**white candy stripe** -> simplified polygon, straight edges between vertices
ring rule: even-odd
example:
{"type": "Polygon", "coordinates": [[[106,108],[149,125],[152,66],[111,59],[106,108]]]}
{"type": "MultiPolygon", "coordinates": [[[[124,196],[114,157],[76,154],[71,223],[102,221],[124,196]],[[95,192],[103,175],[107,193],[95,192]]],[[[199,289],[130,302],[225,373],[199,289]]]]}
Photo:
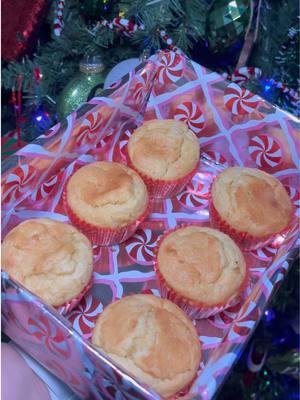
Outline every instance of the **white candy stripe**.
{"type": "Polygon", "coordinates": [[[257,136],[253,138],[252,137],[252,141],[257,143],[260,144],[261,148],[263,148],[264,150],[265,146],[265,143],[263,139],[264,138],[266,138],[266,136],[257,136]]]}

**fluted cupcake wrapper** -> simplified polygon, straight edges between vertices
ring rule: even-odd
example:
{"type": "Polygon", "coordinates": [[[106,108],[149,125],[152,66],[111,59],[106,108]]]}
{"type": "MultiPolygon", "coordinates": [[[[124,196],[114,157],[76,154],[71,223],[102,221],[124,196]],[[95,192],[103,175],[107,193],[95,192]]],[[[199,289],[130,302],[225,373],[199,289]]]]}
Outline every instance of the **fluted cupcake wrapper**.
{"type": "MultiPolygon", "coordinates": [[[[185,386],[172,396],[167,399],[168,400],[179,400],[184,398],[185,400],[185,396],[187,396],[197,377],[198,373],[196,372],[192,380],[185,386]]],[[[187,397],[191,400],[193,398],[191,397],[187,397]]]]}
{"type": "Polygon", "coordinates": [[[177,293],[174,289],[170,287],[161,273],[158,261],[158,251],[164,239],[170,234],[181,228],[192,226],[202,226],[198,224],[182,224],[181,226],[170,230],[163,234],[160,238],[155,249],[154,268],[158,282],[161,296],[168,299],[177,305],[192,319],[202,319],[207,318],[239,303],[242,299],[245,293],[245,291],[249,282],[249,271],[246,265],[246,273],[243,281],[238,291],[233,295],[224,303],[217,304],[213,306],[200,302],[196,302],[187,298],[182,295],[177,293]]]}
{"type": "Polygon", "coordinates": [[[67,195],[66,184],[64,189],[63,196],[64,207],[67,214],[72,224],[88,237],[89,240],[94,244],[102,246],[107,246],[121,243],[125,241],[134,234],[140,224],[144,221],[151,211],[151,202],[149,198],[145,211],[132,223],[123,227],[119,228],[102,228],[91,224],[81,219],[71,208],[68,203],[67,195]]]}
{"type": "Polygon", "coordinates": [[[80,294],[71,300],[59,306],[57,306],[55,307],[60,314],[65,315],[72,311],[80,302],[82,299],[90,289],[92,286],[92,277],[89,282],[85,287],[80,293],[80,294]]]}
{"type": "Polygon", "coordinates": [[[215,207],[212,198],[209,203],[210,220],[212,227],[220,230],[225,233],[233,239],[239,246],[243,251],[252,251],[265,246],[271,242],[279,235],[281,235],[288,231],[291,224],[293,220],[293,211],[292,214],[290,222],[286,228],[275,233],[274,234],[262,237],[255,237],[247,232],[239,231],[234,228],[228,224],[225,220],[224,221],[215,207]]]}
{"type": "Polygon", "coordinates": [[[127,165],[140,175],[147,187],[149,193],[151,197],[158,198],[170,198],[174,197],[178,194],[183,191],[183,190],[191,180],[196,173],[198,169],[200,161],[198,162],[193,170],[189,173],[183,177],[178,179],[169,181],[156,179],[153,179],[139,171],[133,164],[129,156],[127,146],[126,147],[125,151],[126,155],[127,165]]]}

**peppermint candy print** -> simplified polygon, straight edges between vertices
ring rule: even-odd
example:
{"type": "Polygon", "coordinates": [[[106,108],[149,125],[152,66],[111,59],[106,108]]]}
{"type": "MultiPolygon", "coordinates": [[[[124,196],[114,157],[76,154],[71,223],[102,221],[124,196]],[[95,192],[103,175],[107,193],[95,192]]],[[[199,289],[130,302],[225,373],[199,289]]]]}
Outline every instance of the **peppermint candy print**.
{"type": "Polygon", "coordinates": [[[100,141],[97,143],[96,148],[102,148],[106,146],[112,139],[113,135],[115,134],[115,130],[112,128],[108,130],[103,137],[101,137],[100,141]]]}
{"type": "Polygon", "coordinates": [[[158,235],[149,229],[140,230],[136,233],[129,239],[127,243],[126,248],[127,253],[132,260],[142,265],[152,265],[154,255],[154,251],[158,237],[158,235]]]}
{"type": "Polygon", "coordinates": [[[34,182],[37,175],[35,168],[28,164],[23,164],[25,165],[20,165],[13,170],[9,175],[6,180],[2,188],[2,202],[4,203],[13,202],[19,199],[29,191],[32,187],[34,182]]]}
{"type": "Polygon", "coordinates": [[[202,156],[204,157],[206,156],[210,159],[214,161],[215,163],[220,165],[220,164],[225,167],[228,167],[229,165],[226,159],[223,155],[218,152],[210,150],[211,151],[202,152],[202,156]]]}
{"type": "Polygon", "coordinates": [[[151,89],[153,81],[153,76],[149,69],[144,69],[142,73],[141,74],[142,82],[144,86],[145,90],[149,91],[151,89]]]}
{"type": "Polygon", "coordinates": [[[160,61],[158,69],[158,80],[160,84],[174,83],[180,79],[183,74],[183,61],[182,57],[174,52],[170,51],[163,54],[160,61]]]}
{"type": "Polygon", "coordinates": [[[126,148],[128,141],[132,134],[133,133],[129,130],[126,130],[121,136],[119,141],[118,144],[119,149],[120,153],[124,159],[126,156],[126,148]]]}
{"type": "Polygon", "coordinates": [[[257,250],[250,252],[258,259],[266,262],[272,260],[276,254],[278,250],[278,246],[274,246],[271,244],[269,245],[264,247],[257,250]]]}
{"type": "Polygon", "coordinates": [[[203,208],[207,206],[210,194],[211,179],[201,181],[197,179],[193,179],[187,186],[185,190],[177,196],[178,201],[186,208],[194,209],[198,209],[203,208]]]}
{"type": "Polygon", "coordinates": [[[237,316],[234,320],[231,328],[228,335],[228,340],[244,340],[240,337],[248,335],[253,328],[255,324],[259,317],[259,313],[255,303],[252,301],[245,302],[241,309],[241,314],[237,316]]]}
{"type": "Polygon", "coordinates": [[[68,380],[68,374],[66,369],[59,363],[54,359],[55,360],[47,360],[45,363],[46,365],[50,370],[54,370],[56,375],[64,382],[67,382],[68,380]]]}
{"type": "MultiPolygon", "coordinates": [[[[102,372],[97,374],[97,381],[102,390],[105,399],[136,400],[142,400],[150,396],[147,396],[149,392],[143,391],[137,387],[130,381],[126,379],[121,372],[119,373],[114,370],[114,369],[106,367],[105,370],[102,366],[101,371],[102,372]]],[[[152,399],[157,399],[156,395],[154,398],[152,399]]]]}
{"type": "Polygon", "coordinates": [[[52,175],[48,180],[44,182],[33,192],[32,199],[36,201],[39,201],[44,199],[50,195],[55,187],[59,181],[58,175],[52,175]]]}
{"type": "Polygon", "coordinates": [[[92,329],[94,328],[96,320],[99,314],[103,311],[103,307],[100,301],[95,298],[91,294],[85,296],[81,302],[76,308],[76,309],[71,312],[68,318],[71,323],[76,331],[86,337],[90,337],[92,334],[92,329]]]}
{"type": "Polygon", "coordinates": [[[262,261],[268,262],[272,260],[275,256],[278,251],[278,247],[273,247],[271,244],[270,246],[266,246],[262,248],[255,251],[252,251],[252,253],[256,258],[261,260],[262,261]]]}
{"type": "Polygon", "coordinates": [[[235,304],[237,305],[232,306],[221,312],[213,316],[209,317],[210,322],[215,326],[223,329],[231,325],[240,309],[241,305],[239,304],[235,304]]]}
{"type": "Polygon", "coordinates": [[[263,134],[251,138],[248,149],[251,156],[254,161],[258,167],[263,168],[272,168],[276,167],[281,163],[282,159],[282,152],[279,144],[271,137],[267,135],[263,134]]]}
{"type": "Polygon", "coordinates": [[[93,112],[88,115],[84,120],[80,129],[79,130],[76,140],[76,145],[79,147],[90,145],[94,144],[98,136],[101,124],[103,121],[101,113],[97,112],[93,112]]]}
{"type": "Polygon", "coordinates": [[[45,363],[47,367],[49,370],[54,372],[56,376],[57,376],[66,384],[72,388],[74,392],[80,396],[82,398],[86,398],[88,395],[87,388],[86,390],[86,385],[84,385],[85,381],[82,376],[77,376],[71,372],[66,368],[64,364],[60,363],[59,363],[55,360],[47,360],[45,363]]]}
{"type": "Polygon", "coordinates": [[[184,102],[176,107],[174,119],[186,122],[187,126],[196,134],[197,134],[203,129],[205,121],[204,116],[198,105],[194,102],[188,101],[190,102],[184,102]]]}
{"type": "Polygon", "coordinates": [[[287,186],[289,185],[284,185],[284,186],[288,193],[290,197],[292,202],[296,209],[296,213],[298,214],[299,213],[300,203],[300,193],[295,187],[287,186]]]}
{"type": "Polygon", "coordinates": [[[243,87],[241,87],[235,83],[230,83],[227,87],[224,92],[224,103],[227,109],[233,113],[231,114],[238,115],[245,115],[254,111],[257,107],[259,103],[259,98],[247,89],[243,87]]]}
{"type": "Polygon", "coordinates": [[[147,91],[146,87],[147,87],[148,76],[145,72],[144,76],[138,77],[137,82],[134,87],[132,95],[134,100],[137,105],[139,105],[144,102],[146,97],[147,91]]]}
{"type": "Polygon", "coordinates": [[[70,355],[70,349],[64,333],[58,326],[53,323],[50,319],[43,315],[40,315],[38,319],[29,318],[28,323],[28,328],[31,334],[49,350],[61,358],[67,359],[70,355]]]}

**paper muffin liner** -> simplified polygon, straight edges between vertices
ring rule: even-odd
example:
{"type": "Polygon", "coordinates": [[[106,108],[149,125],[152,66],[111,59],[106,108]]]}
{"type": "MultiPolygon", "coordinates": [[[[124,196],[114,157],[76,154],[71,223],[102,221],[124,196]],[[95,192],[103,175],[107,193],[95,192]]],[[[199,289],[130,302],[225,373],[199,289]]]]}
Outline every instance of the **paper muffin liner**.
{"type": "Polygon", "coordinates": [[[183,190],[191,180],[196,173],[199,167],[200,161],[198,161],[194,169],[186,175],[178,179],[174,180],[166,180],[154,179],[144,174],[134,166],[129,156],[127,146],[126,147],[125,153],[126,155],[127,165],[137,173],[140,175],[147,187],[149,193],[151,197],[158,198],[170,198],[174,197],[178,194],[183,191],[183,190]]]}
{"type": "Polygon", "coordinates": [[[132,223],[120,228],[108,228],[96,226],[89,223],[80,218],[72,209],[68,203],[67,194],[67,183],[66,183],[63,194],[63,201],[65,210],[72,224],[79,230],[88,237],[90,241],[94,244],[102,246],[108,246],[113,244],[117,244],[121,243],[125,241],[134,234],[140,224],[144,221],[151,211],[151,202],[149,196],[147,204],[145,211],[134,221],[132,223]]]}
{"type": "Polygon", "coordinates": [[[221,216],[215,207],[212,197],[209,202],[210,219],[212,227],[220,230],[225,233],[233,239],[239,246],[243,251],[252,251],[265,246],[274,240],[278,235],[286,233],[293,221],[294,209],[292,211],[290,220],[286,228],[275,233],[274,234],[262,237],[256,237],[246,232],[240,231],[237,230],[228,224],[221,216]]]}
{"type": "MultiPolygon", "coordinates": [[[[173,395],[170,397],[166,399],[169,400],[178,400],[186,398],[185,396],[188,396],[190,390],[194,383],[197,378],[198,374],[197,371],[196,371],[194,376],[191,381],[186,384],[185,386],[173,395]]],[[[201,356],[201,362],[202,360],[202,354],[201,356]]],[[[203,349],[202,351],[201,349],[201,355],[202,353],[203,349]]],[[[191,396],[190,400],[192,398],[191,396]]]]}
{"type": "Polygon", "coordinates": [[[88,283],[84,288],[79,294],[79,295],[65,303],[59,306],[55,306],[55,307],[60,314],[65,315],[72,311],[80,302],[82,299],[90,289],[92,286],[93,282],[91,277],[90,281],[88,283]]]}
{"type": "Polygon", "coordinates": [[[249,282],[249,271],[246,264],[246,271],[245,276],[237,292],[230,297],[226,302],[217,304],[213,306],[191,300],[178,293],[172,288],[168,284],[160,271],[158,260],[158,255],[159,249],[164,239],[170,234],[180,229],[191,226],[196,226],[203,227],[198,224],[184,224],[179,227],[170,230],[164,233],[160,238],[155,249],[154,264],[154,270],[156,274],[161,296],[168,299],[177,305],[192,319],[202,319],[207,318],[239,303],[242,299],[249,282]]]}

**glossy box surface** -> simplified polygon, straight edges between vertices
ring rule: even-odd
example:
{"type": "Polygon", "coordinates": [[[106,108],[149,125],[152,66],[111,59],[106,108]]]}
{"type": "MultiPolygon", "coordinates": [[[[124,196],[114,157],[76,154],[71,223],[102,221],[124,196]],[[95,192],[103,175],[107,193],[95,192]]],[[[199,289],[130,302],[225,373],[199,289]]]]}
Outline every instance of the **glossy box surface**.
{"type": "MultiPolygon", "coordinates": [[[[78,167],[97,160],[113,160],[125,163],[125,146],[133,128],[144,120],[156,118],[173,118],[184,120],[199,138],[201,146],[201,163],[198,171],[186,189],[173,199],[155,200],[151,214],[134,236],[122,244],[109,247],[94,246],[94,263],[93,286],[78,306],[64,317],[11,280],[2,272],[2,319],[4,332],[68,385],[82,398],[110,399],[154,399],[160,397],[127,375],[91,346],[89,342],[96,318],[107,304],[127,294],[141,292],[159,295],[153,270],[154,249],[160,235],[165,231],[185,223],[197,222],[209,226],[209,189],[213,178],[227,166],[238,165],[260,168],[280,179],[288,191],[299,215],[299,170],[299,154],[298,121],[260,98],[225,81],[219,76],[178,54],[161,52],[106,92],[107,97],[95,98],[70,115],[63,126],[57,125],[34,143],[27,146],[6,161],[3,166],[2,185],[2,237],[18,223],[28,218],[49,217],[62,221],[68,221],[63,208],[62,195],[65,182],[78,167]]],[[[242,303],[207,319],[195,321],[203,350],[203,359],[196,378],[189,391],[188,398],[211,399],[231,368],[263,312],[273,291],[288,270],[299,234],[297,222],[286,235],[277,237],[270,246],[245,254],[251,273],[251,281],[242,303]]]]}

